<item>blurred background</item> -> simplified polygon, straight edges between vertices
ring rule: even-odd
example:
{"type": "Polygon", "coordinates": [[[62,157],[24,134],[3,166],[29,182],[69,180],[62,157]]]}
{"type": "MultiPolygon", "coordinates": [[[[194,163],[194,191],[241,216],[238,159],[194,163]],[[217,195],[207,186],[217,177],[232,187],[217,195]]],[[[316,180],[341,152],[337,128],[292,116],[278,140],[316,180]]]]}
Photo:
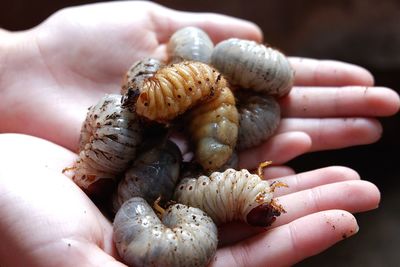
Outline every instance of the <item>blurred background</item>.
{"type": "MultiPolygon", "coordinates": [[[[399,92],[400,84],[400,0],[373,1],[369,0],[296,0],[242,0],[216,1],[160,0],[155,2],[174,9],[198,12],[217,12],[253,21],[262,28],[267,43],[280,49],[288,55],[340,60],[360,65],[370,70],[375,77],[376,85],[393,88],[399,92]]],[[[382,139],[375,144],[343,149],[335,151],[310,153],[288,163],[298,172],[333,165],[347,166],[358,171],[363,179],[371,181],[379,187],[382,193],[382,200],[380,208],[374,211],[356,215],[360,226],[359,234],[342,242],[325,252],[296,265],[301,266],[400,266],[400,172],[397,168],[399,148],[400,116],[395,116],[381,119],[384,130],[382,139]]],[[[63,7],[99,1],[69,0],[60,0],[56,1],[46,0],[27,1],[19,0],[1,0],[0,5],[0,27],[10,30],[22,30],[35,26],[54,12],[63,7]]]]}

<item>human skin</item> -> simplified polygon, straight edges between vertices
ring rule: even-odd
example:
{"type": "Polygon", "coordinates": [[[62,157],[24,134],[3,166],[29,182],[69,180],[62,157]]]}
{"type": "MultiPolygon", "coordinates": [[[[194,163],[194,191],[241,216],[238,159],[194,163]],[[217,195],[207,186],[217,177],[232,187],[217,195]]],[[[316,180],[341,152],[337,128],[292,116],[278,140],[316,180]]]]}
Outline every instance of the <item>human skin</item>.
{"type": "MultiPolygon", "coordinates": [[[[106,93],[118,92],[123,75],[133,62],[144,57],[166,58],[166,42],[173,31],[188,25],[200,27],[216,42],[232,37],[262,41],[261,30],[252,23],[216,14],[186,13],[168,9],[150,2],[135,1],[97,4],[61,10],[36,27],[22,32],[0,31],[0,91],[2,98],[0,109],[0,132],[21,134],[0,134],[0,159],[3,166],[0,173],[0,266],[122,266],[112,242],[112,225],[92,202],[61,170],[75,161],[80,129],[88,108],[106,93]]],[[[266,178],[274,178],[287,183],[290,187],[277,189],[278,202],[284,206],[287,212],[278,218],[271,228],[261,230],[238,224],[226,225],[219,230],[221,247],[211,265],[216,266],[270,266],[290,265],[322,251],[358,230],[357,222],[351,213],[366,211],[378,207],[380,192],[372,183],[361,181],[358,174],[349,168],[334,166],[299,174],[284,166],[287,161],[310,151],[326,150],[372,143],[380,138],[382,129],[378,117],[392,115],[399,110],[399,97],[392,89],[375,86],[371,74],[363,68],[342,62],[299,58],[289,58],[296,73],[294,87],[289,95],[281,99],[282,123],[273,137],[259,147],[240,153],[240,164],[242,168],[254,169],[261,161],[273,159],[274,165],[265,170],[266,178]]],[[[180,142],[181,147],[185,151],[185,142],[180,142]]]]}

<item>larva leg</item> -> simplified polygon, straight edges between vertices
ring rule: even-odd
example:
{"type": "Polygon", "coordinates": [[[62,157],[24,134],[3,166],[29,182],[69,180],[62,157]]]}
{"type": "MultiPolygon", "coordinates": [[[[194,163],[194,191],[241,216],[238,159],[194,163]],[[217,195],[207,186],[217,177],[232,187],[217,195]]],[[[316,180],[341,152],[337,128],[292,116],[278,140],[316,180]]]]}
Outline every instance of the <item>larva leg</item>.
{"type": "Polygon", "coordinates": [[[154,202],[153,204],[153,208],[159,216],[160,217],[162,218],[165,212],[165,209],[160,206],[161,197],[158,197],[154,202]]]}
{"type": "Polygon", "coordinates": [[[288,187],[288,185],[282,182],[279,182],[275,181],[271,183],[270,188],[271,192],[274,192],[276,188],[284,187],[288,187]]]}
{"type": "Polygon", "coordinates": [[[258,167],[257,171],[257,175],[261,178],[263,177],[264,168],[266,168],[266,167],[271,165],[272,163],[272,161],[264,161],[266,162],[261,162],[258,167]]]}

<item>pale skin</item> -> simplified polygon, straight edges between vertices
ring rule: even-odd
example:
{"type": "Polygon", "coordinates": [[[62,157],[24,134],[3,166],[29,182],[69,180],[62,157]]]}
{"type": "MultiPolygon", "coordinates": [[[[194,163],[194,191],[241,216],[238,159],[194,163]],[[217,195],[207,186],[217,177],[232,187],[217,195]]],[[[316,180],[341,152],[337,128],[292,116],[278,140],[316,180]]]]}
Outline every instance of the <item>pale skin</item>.
{"type": "MultiPolygon", "coordinates": [[[[96,102],[105,92],[118,92],[123,74],[134,61],[147,56],[166,59],[165,43],[174,31],[185,26],[197,26],[208,32],[214,42],[233,37],[262,41],[261,30],[256,26],[248,22],[220,15],[184,13],[167,9],[149,2],[114,2],[66,9],[56,13],[43,23],[32,29],[20,32],[0,31],[0,90],[2,101],[0,108],[0,132],[25,134],[0,134],[0,141],[0,241],[0,266],[122,266],[112,241],[112,225],[92,202],[61,170],[75,160],[80,128],[88,107],[96,102]]],[[[266,177],[285,183],[288,187],[276,188],[277,201],[287,212],[278,218],[271,228],[261,230],[234,223],[220,228],[221,246],[210,266],[288,266],[321,252],[339,241],[356,233],[359,228],[353,214],[377,208],[380,198],[379,190],[373,184],[361,180],[357,172],[345,167],[334,166],[298,174],[282,164],[304,153],[372,143],[379,139],[382,131],[378,118],[395,114],[399,108],[399,97],[392,89],[375,87],[372,75],[363,68],[346,63],[298,58],[290,58],[296,73],[296,85],[290,94],[281,100],[283,119],[278,131],[269,141],[254,149],[243,152],[240,156],[240,167],[254,169],[262,161],[273,160],[274,165],[265,169],[266,177]]]]}

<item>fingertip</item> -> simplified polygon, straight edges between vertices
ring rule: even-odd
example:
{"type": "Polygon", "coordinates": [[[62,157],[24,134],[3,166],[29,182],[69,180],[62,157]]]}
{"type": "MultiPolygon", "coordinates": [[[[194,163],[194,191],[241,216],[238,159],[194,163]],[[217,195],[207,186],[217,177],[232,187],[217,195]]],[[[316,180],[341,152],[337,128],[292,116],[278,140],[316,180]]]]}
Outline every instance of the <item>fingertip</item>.
{"type": "Polygon", "coordinates": [[[364,202],[363,200],[364,206],[363,204],[364,208],[363,210],[358,210],[358,212],[368,211],[374,209],[378,208],[381,200],[381,193],[378,187],[373,183],[369,181],[363,180],[363,187],[365,188],[360,188],[360,195],[364,194],[366,196],[364,202]],[[363,193],[366,192],[368,193],[363,193]]]}
{"type": "Polygon", "coordinates": [[[400,97],[398,93],[394,90],[390,89],[391,88],[380,87],[372,88],[375,90],[368,90],[371,88],[367,87],[365,90],[366,95],[367,94],[371,92],[372,93],[372,97],[370,98],[374,101],[373,105],[380,108],[380,116],[390,116],[395,114],[399,112],[400,108],[400,97]]]}
{"type": "Polygon", "coordinates": [[[340,62],[337,63],[344,65],[342,66],[347,69],[348,75],[352,78],[351,80],[355,85],[359,85],[372,86],[375,84],[375,80],[373,74],[367,69],[361,66],[350,63],[340,62]]]}

